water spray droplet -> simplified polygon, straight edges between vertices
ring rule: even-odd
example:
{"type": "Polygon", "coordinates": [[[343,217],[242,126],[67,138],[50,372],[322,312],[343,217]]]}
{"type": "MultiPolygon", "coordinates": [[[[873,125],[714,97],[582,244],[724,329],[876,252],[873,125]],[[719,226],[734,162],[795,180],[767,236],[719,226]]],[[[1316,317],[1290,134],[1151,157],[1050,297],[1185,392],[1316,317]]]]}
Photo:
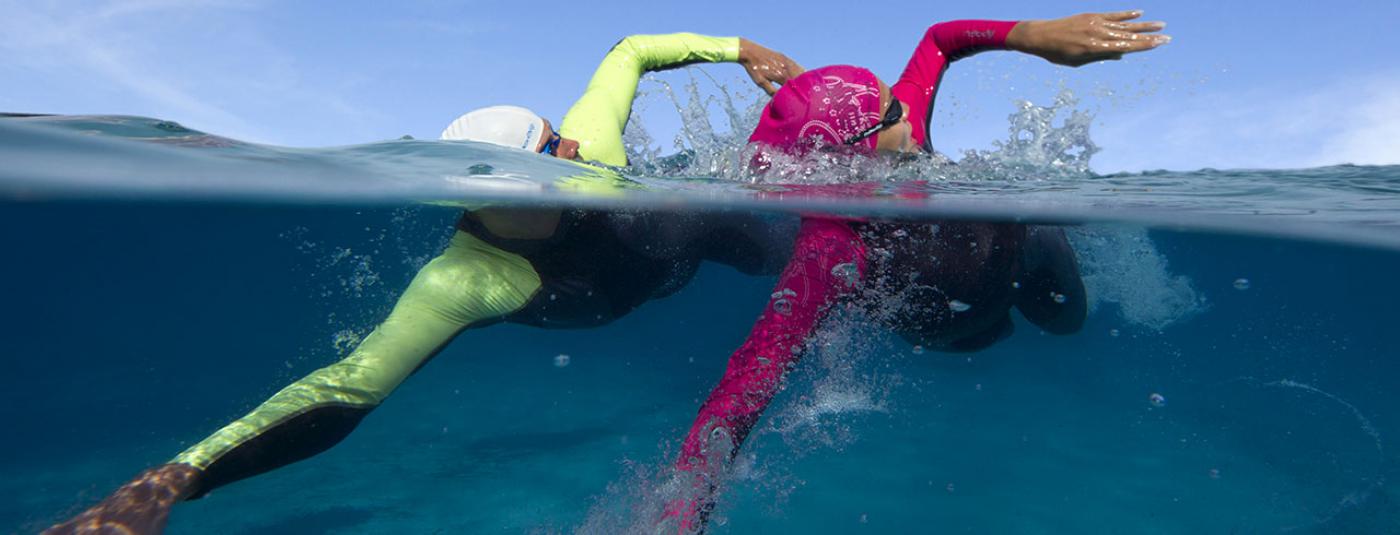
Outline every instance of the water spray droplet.
{"type": "Polygon", "coordinates": [[[920,355],[925,352],[925,348],[921,345],[913,345],[912,352],[916,355],[920,355]]]}
{"type": "Polygon", "coordinates": [[[571,361],[570,355],[566,354],[558,354],[553,360],[554,366],[562,368],[568,366],[571,361]]]}
{"type": "Polygon", "coordinates": [[[1233,287],[1238,290],[1247,290],[1251,287],[1251,283],[1249,279],[1245,278],[1237,278],[1233,283],[1233,287]]]}
{"type": "Polygon", "coordinates": [[[1062,304],[1065,303],[1067,299],[1066,295],[1052,292],[1051,295],[1054,302],[1058,304],[1062,304]]]}
{"type": "Polygon", "coordinates": [[[1165,407],[1167,403],[1166,399],[1163,395],[1154,392],[1149,395],[1148,398],[1149,403],[1154,407],[1161,408],[1165,407]]]}
{"type": "Polygon", "coordinates": [[[851,263],[841,263],[833,267],[831,272],[833,276],[843,281],[848,285],[854,285],[858,276],[858,270],[855,264],[851,263]]]}
{"type": "Polygon", "coordinates": [[[948,302],[949,308],[954,312],[964,312],[973,308],[969,304],[962,302],[958,300],[952,300],[948,302]]]}
{"type": "Polygon", "coordinates": [[[773,307],[774,311],[781,315],[786,316],[791,315],[792,303],[786,299],[781,298],[773,302],[773,307]]]}

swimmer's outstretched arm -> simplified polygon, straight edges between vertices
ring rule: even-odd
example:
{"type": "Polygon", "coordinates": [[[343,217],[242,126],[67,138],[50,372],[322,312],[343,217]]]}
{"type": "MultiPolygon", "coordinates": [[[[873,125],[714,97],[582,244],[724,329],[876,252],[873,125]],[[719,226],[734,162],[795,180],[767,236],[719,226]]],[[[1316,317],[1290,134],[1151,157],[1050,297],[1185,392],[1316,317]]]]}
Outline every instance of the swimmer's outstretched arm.
{"type": "Polygon", "coordinates": [[[920,41],[900,78],[892,87],[893,94],[908,106],[914,142],[925,150],[932,150],[928,128],[941,78],[951,62],[988,50],[1010,50],[1035,55],[1061,65],[1078,66],[1097,61],[1121,59],[1123,54],[1148,50],[1171,41],[1169,36],[1154,33],[1166,28],[1163,22],[1129,22],[1141,16],[1141,10],[1109,13],[1081,14],[1059,19],[1018,21],[960,20],[937,23],[931,26],[920,41]]]}
{"type": "Polygon", "coordinates": [[[1016,306],[1027,320],[1051,334],[1070,334],[1080,331],[1087,316],[1087,297],[1075,252],[1060,226],[1028,226],[1027,239],[1023,242],[1021,272],[1017,279],[1021,285],[1016,300],[1016,306]]]}
{"type": "Polygon", "coordinates": [[[1144,14],[1139,10],[1103,13],[1088,13],[1052,20],[1029,20],[1018,23],[1005,38],[1007,48],[1041,57],[1055,64],[1076,67],[1099,61],[1121,59],[1124,54],[1146,51],[1170,42],[1170,36],[1156,33],[1166,28],[1165,22],[1131,22],[1144,14]]]}
{"type": "Polygon", "coordinates": [[[709,497],[715,483],[711,478],[720,475],[782,385],[785,374],[794,367],[806,350],[805,345],[834,305],[853,293],[865,270],[866,249],[847,221],[804,217],[794,243],[794,255],[780,276],[770,301],[743,345],[732,354],[722,378],[702,406],[683,443],[675,468],[694,477],[691,497],[668,505],[667,515],[681,533],[692,533],[703,527],[712,502],[709,497]]]}
{"type": "Polygon", "coordinates": [[[285,388],[243,417],[228,425],[163,465],[144,472],[100,503],[65,523],[52,527],[45,533],[159,533],[164,527],[171,506],[177,501],[198,498],[214,488],[301,460],[332,447],[350,433],[363,417],[379,405],[399,384],[471,324],[504,316],[523,307],[540,285],[539,277],[524,258],[493,247],[465,233],[457,232],[447,250],[421,269],[387,318],[345,359],[316,371],[285,388]]]}
{"type": "Polygon", "coordinates": [[[635,35],[624,38],[611,49],[597,68],[584,93],[569,110],[559,127],[562,136],[580,141],[580,153],[587,159],[617,166],[627,165],[626,153],[622,143],[622,134],[629,117],[639,81],[646,72],[668,69],[703,62],[737,62],[743,66],[754,82],[770,94],[775,91],[773,84],[781,84],[804,71],[800,65],[785,56],[743,38],[706,36],[688,33],[661,35],[635,35]]]}

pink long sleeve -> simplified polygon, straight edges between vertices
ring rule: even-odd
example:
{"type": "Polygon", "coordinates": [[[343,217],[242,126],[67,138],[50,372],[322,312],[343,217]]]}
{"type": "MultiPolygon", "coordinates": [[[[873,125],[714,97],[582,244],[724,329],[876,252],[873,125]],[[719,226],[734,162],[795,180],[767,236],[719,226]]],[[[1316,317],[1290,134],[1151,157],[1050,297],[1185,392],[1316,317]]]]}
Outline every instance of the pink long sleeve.
{"type": "Polygon", "coordinates": [[[961,20],[936,24],[930,27],[918,45],[900,78],[891,88],[894,95],[910,107],[909,117],[915,141],[926,150],[931,150],[928,140],[928,127],[935,97],[941,78],[949,63],[985,50],[1005,48],[1006,37],[1017,23],[1004,21],[970,20],[961,20]]]}
{"type": "Polygon", "coordinates": [[[801,357],[802,345],[815,330],[832,305],[851,291],[865,270],[865,249],[860,239],[845,221],[804,217],[796,239],[794,255],[780,277],[770,301],[745,342],[731,357],[724,376],[702,407],[683,444],[677,467],[685,471],[706,466],[709,453],[728,455],[744,440],[761,413],[778,390],[784,375],[801,357]],[[705,446],[713,444],[712,435],[726,437],[729,444],[719,443],[728,451],[708,453],[705,446]]]}

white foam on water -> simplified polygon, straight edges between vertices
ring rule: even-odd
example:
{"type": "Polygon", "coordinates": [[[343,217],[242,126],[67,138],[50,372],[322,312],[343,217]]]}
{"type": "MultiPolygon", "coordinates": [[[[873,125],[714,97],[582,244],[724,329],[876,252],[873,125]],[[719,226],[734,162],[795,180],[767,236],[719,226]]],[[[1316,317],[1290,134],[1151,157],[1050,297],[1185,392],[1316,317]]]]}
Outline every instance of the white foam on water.
{"type": "Polygon", "coordinates": [[[1208,306],[1203,296],[1196,290],[1188,277],[1173,274],[1165,257],[1151,240],[1146,229],[1116,225],[1095,225],[1068,228],[1066,233],[1079,257],[1081,270],[1091,314],[1105,304],[1115,305],[1123,320],[1135,326],[1160,331],[1203,312],[1208,306]]]}
{"type": "Polygon", "coordinates": [[[887,412],[889,395],[899,382],[898,376],[882,375],[873,364],[880,355],[895,354],[887,344],[873,341],[884,340],[875,330],[880,329],[865,315],[852,310],[832,315],[808,343],[805,358],[787,380],[799,390],[791,393],[787,402],[777,399],[756,435],[773,432],[779,433],[792,451],[801,453],[818,447],[839,448],[855,439],[857,434],[850,426],[848,416],[872,412],[887,412]]]}

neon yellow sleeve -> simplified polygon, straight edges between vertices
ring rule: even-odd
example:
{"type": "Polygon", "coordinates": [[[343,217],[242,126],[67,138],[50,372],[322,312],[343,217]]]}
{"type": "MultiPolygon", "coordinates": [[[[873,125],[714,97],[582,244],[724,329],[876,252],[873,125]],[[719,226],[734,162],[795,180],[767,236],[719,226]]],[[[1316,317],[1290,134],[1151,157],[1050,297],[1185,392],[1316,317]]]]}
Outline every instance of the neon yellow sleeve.
{"type": "Polygon", "coordinates": [[[247,414],[180,454],[171,462],[189,464],[204,471],[196,497],[214,487],[284,465],[327,449],[348,434],[362,417],[384,400],[402,381],[471,323],[499,318],[523,307],[540,287],[540,278],[525,258],[494,247],[459,230],[444,253],[422,268],[397,302],[389,316],[345,359],[316,371],[290,385],[247,414]]]}
{"type": "Polygon", "coordinates": [[[738,60],[740,41],[737,37],[725,38],[711,37],[688,33],[662,35],[636,35],[625,38],[613,47],[596,70],[584,94],[565,115],[560,128],[561,135],[580,142],[580,153],[584,159],[615,166],[626,166],[626,155],[622,142],[622,133],[628,119],[638,83],[644,72],[698,62],[733,62],[738,60]]]}

